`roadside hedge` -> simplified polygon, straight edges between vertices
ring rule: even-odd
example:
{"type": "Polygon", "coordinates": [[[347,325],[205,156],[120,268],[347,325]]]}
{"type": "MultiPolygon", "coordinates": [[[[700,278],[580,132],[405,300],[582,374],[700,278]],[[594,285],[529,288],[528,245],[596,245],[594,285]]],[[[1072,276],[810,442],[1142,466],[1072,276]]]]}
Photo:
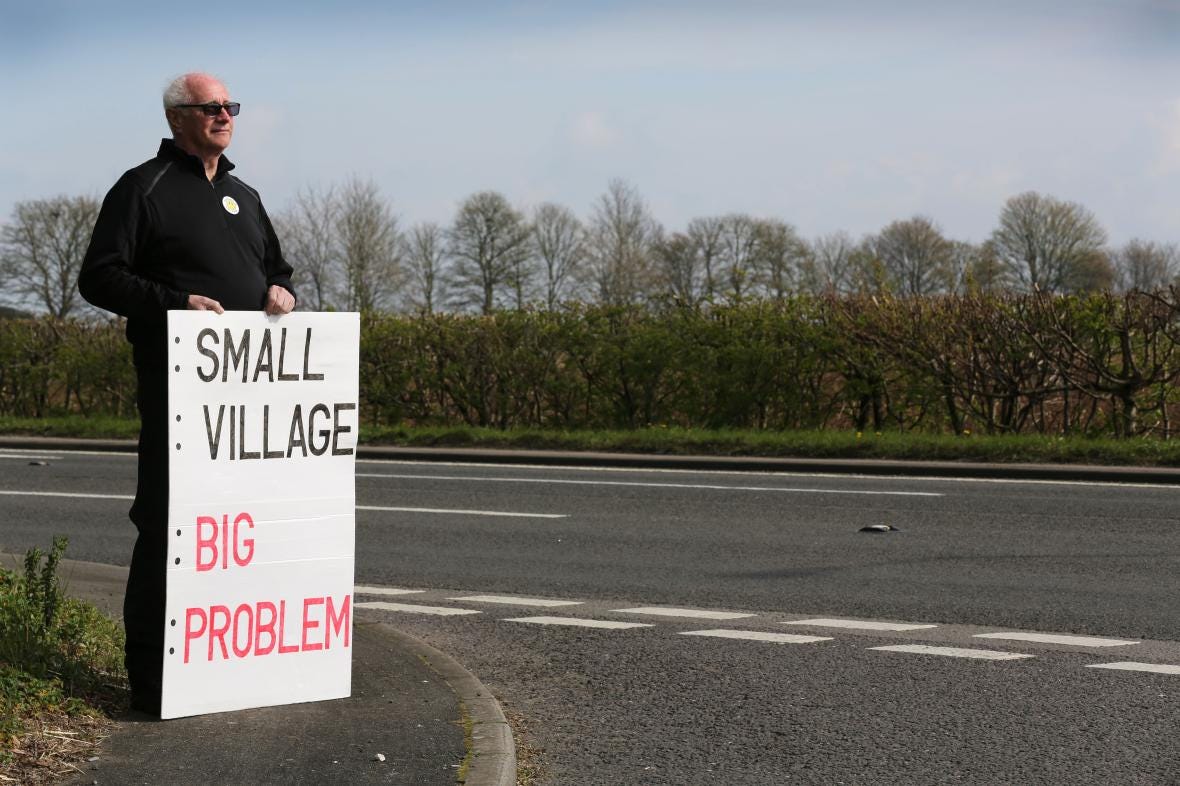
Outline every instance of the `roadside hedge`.
{"type": "MultiPolygon", "coordinates": [[[[596,307],[577,304],[555,311],[503,311],[487,316],[440,314],[411,316],[367,315],[362,322],[360,378],[363,422],[378,425],[456,425],[566,429],[632,429],[664,425],[691,428],[911,430],[940,433],[1012,433],[1174,436],[1179,404],[1174,384],[1180,371],[1180,299],[1175,291],[1081,296],[1005,295],[898,298],[859,296],[804,297],[721,306],[596,307]]],[[[0,415],[31,417],[68,413],[134,416],[134,372],[120,322],[0,320],[0,415]]]]}

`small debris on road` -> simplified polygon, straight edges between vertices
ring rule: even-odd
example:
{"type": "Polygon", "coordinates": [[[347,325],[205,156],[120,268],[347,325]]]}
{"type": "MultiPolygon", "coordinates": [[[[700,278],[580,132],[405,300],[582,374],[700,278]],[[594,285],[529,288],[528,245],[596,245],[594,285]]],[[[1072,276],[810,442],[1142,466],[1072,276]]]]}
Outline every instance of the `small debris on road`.
{"type": "Polygon", "coordinates": [[[30,461],[28,466],[47,466],[50,464],[46,461],[30,461]]]}
{"type": "Polygon", "coordinates": [[[384,754],[378,753],[374,757],[373,761],[384,762],[386,758],[384,754]]]}
{"type": "Polygon", "coordinates": [[[878,524],[874,525],[869,525],[862,527],[859,531],[863,533],[883,533],[900,531],[900,529],[891,525],[885,524],[878,524]]]}

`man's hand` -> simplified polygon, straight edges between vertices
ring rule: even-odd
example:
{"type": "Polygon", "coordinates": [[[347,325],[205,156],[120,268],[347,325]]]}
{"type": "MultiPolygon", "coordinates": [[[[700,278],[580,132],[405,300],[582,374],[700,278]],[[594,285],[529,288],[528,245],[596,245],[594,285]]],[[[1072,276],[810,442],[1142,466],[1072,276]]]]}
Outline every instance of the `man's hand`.
{"type": "Polygon", "coordinates": [[[219,302],[210,298],[204,296],[193,294],[189,294],[186,307],[190,310],[207,311],[213,311],[218,314],[224,313],[224,309],[219,302]]]}
{"type": "Polygon", "coordinates": [[[277,285],[271,285],[267,292],[266,302],[264,310],[267,314],[274,315],[279,315],[288,313],[292,311],[295,305],[295,298],[289,291],[282,287],[277,285]]]}

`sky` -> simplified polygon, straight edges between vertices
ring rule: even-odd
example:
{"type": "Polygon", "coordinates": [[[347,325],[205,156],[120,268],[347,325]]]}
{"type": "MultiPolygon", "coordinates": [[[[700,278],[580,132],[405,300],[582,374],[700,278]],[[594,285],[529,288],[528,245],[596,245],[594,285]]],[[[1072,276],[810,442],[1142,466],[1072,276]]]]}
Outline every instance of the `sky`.
{"type": "Polygon", "coordinates": [[[498,190],[523,211],[547,200],[564,204],[585,218],[614,177],[633,185],[665,228],[678,231],[694,217],[740,212],[790,222],[808,239],[842,229],[857,237],[918,214],[932,218],[949,238],[978,242],[990,235],[1006,199],[1029,190],[1082,204],[1095,215],[1115,246],[1134,238],[1180,243],[1180,0],[809,1],[455,2],[205,2],[185,4],[0,0],[0,68],[9,109],[0,131],[0,221],[7,220],[16,202],[65,194],[102,196],[123,171],[153,156],[166,129],[159,96],[170,78],[193,69],[219,74],[242,106],[229,156],[275,214],[303,188],[324,189],[356,177],[376,182],[405,227],[421,220],[449,224],[461,200],[480,190],[498,190]]]}

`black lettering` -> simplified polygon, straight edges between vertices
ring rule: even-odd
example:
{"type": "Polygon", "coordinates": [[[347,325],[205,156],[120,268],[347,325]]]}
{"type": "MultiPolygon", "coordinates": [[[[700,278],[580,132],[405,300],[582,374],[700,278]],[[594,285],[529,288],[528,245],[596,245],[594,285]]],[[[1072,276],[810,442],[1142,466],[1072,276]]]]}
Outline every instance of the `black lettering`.
{"type": "Polygon", "coordinates": [[[337,444],[338,437],[342,433],[347,433],[351,431],[351,427],[340,425],[339,418],[341,412],[355,410],[357,405],[354,403],[335,403],[333,409],[333,421],[332,456],[345,455],[353,455],[353,448],[338,449],[337,444]]]}
{"type": "Polygon", "coordinates": [[[325,419],[331,416],[327,405],[321,403],[315,405],[309,413],[308,422],[308,430],[309,434],[308,439],[309,447],[313,455],[318,456],[323,455],[327,450],[329,445],[331,432],[330,429],[321,430],[319,434],[323,439],[323,444],[317,448],[315,440],[316,435],[315,428],[315,420],[317,412],[321,412],[325,419]]]}
{"type": "Polygon", "coordinates": [[[280,351],[278,371],[278,377],[279,381],[295,381],[299,379],[298,374],[290,373],[284,373],[285,352],[287,340],[287,328],[281,328],[280,341],[280,351]]]}
{"type": "Polygon", "coordinates": [[[236,421],[235,417],[236,409],[236,405],[230,405],[230,418],[229,423],[230,429],[229,433],[230,453],[230,461],[236,460],[236,444],[235,435],[236,421]]]}
{"type": "Polygon", "coordinates": [[[220,442],[222,434],[222,428],[225,411],[225,404],[219,406],[215,438],[210,418],[209,405],[204,405],[203,407],[209,447],[210,456],[211,460],[216,460],[218,455],[220,442]]]}
{"type": "Polygon", "coordinates": [[[307,456],[306,438],[302,418],[302,412],[301,405],[296,404],[292,417],[287,450],[286,457],[290,458],[296,446],[300,447],[304,458],[307,456]],[[298,438],[295,437],[298,430],[298,438]]]}
{"type": "Polygon", "coordinates": [[[216,352],[204,346],[202,342],[206,339],[212,339],[215,346],[217,343],[217,332],[210,328],[205,328],[200,331],[197,337],[196,343],[198,352],[212,360],[213,364],[212,370],[207,374],[198,366],[197,373],[200,380],[204,382],[210,382],[214,380],[217,375],[218,369],[218,357],[216,352]]]}
{"type": "Polygon", "coordinates": [[[253,382],[257,382],[263,369],[267,371],[268,381],[274,382],[273,363],[273,355],[271,335],[269,328],[264,331],[252,380],[253,382]]]}
{"type": "Polygon", "coordinates": [[[303,372],[302,377],[304,380],[319,381],[324,379],[323,374],[309,373],[308,369],[310,348],[312,336],[312,328],[308,327],[306,331],[306,339],[304,349],[304,353],[303,372]]]}
{"type": "Polygon", "coordinates": [[[224,332],[225,341],[222,374],[222,381],[226,383],[232,360],[235,371],[241,365],[242,379],[243,383],[247,382],[248,375],[249,357],[250,331],[245,329],[242,336],[241,344],[235,349],[230,329],[226,328],[224,332]]]}
{"type": "Polygon", "coordinates": [[[277,450],[273,451],[269,450],[269,405],[264,405],[263,410],[263,459],[282,458],[284,454],[282,450],[277,450]]]}
{"type": "Polygon", "coordinates": [[[259,459],[261,454],[256,451],[246,451],[246,405],[240,405],[238,410],[239,418],[239,460],[259,459]]]}

